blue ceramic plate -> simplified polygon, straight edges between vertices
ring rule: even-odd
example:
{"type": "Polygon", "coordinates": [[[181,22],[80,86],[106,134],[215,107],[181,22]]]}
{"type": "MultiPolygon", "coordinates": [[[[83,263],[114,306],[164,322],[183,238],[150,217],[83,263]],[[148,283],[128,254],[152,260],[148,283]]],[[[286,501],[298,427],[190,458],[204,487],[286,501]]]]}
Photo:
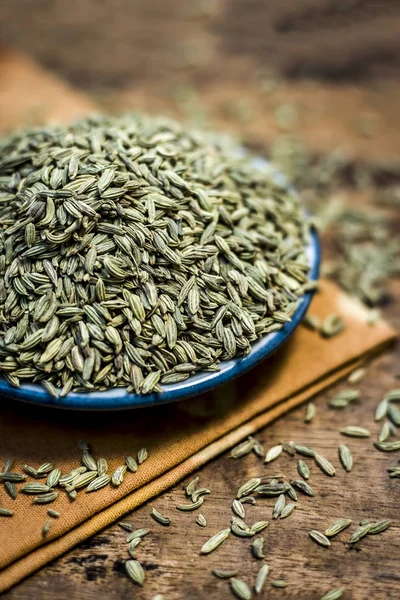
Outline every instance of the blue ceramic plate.
{"type": "MultiPolygon", "coordinates": [[[[129,394],[124,388],[117,388],[102,392],[78,393],[70,393],[65,397],[56,399],[50,395],[38,384],[24,384],[17,388],[13,387],[6,381],[0,378],[0,394],[19,400],[35,404],[70,409],[93,410],[115,410],[150,406],[182,400],[188,397],[204,393],[239,376],[264,360],[285,343],[301,322],[312,299],[312,293],[307,293],[301,298],[299,305],[290,322],[286,323],[279,331],[265,335],[253,344],[251,352],[245,357],[240,357],[219,363],[220,370],[216,372],[200,372],[192,376],[183,382],[163,386],[163,392],[144,395],[129,394]]],[[[317,234],[313,230],[306,252],[310,267],[310,279],[314,280],[318,279],[320,258],[320,250],[317,234]]],[[[281,174],[275,172],[269,163],[261,159],[254,159],[256,165],[272,174],[280,184],[284,186],[284,179],[281,174]]]]}

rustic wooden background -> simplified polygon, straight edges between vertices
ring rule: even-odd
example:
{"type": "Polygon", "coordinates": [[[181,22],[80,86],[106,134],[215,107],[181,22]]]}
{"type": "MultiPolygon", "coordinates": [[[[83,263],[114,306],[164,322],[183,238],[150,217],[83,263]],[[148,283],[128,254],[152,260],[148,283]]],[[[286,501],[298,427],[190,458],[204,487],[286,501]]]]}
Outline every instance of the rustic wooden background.
{"type": "MultiPolygon", "coordinates": [[[[69,2],[38,0],[34,19],[29,13],[31,2],[17,0],[0,8],[0,39],[25,50],[90,93],[103,106],[114,109],[142,108],[194,116],[241,134],[252,145],[264,151],[279,131],[273,115],[277,105],[287,102],[297,105],[300,115],[298,130],[313,153],[320,155],[340,145],[354,160],[368,162],[400,155],[398,100],[400,87],[397,78],[400,7],[395,1],[334,2],[303,0],[298,3],[227,0],[223,2],[118,2],[69,2]],[[373,115],[379,125],[373,138],[359,136],[358,116],[373,115]],[[259,85],[260,69],[272,68],[278,77],[274,89],[266,92],[259,85]],[[333,76],[336,80],[281,79],[282,75],[300,75],[308,72],[333,76]],[[232,102],[245,108],[237,118],[231,115],[232,102]]],[[[348,440],[356,462],[352,473],[347,474],[338,466],[337,445],[343,440],[337,431],[343,423],[367,426],[375,437],[381,425],[372,423],[375,406],[387,389],[399,386],[399,347],[372,361],[361,387],[361,398],[344,412],[326,408],[329,398],[346,384],[341,383],[316,398],[318,414],[312,425],[303,424],[304,407],[296,409],[258,434],[265,447],[290,439],[306,443],[328,457],[338,468],[335,478],[328,478],[312,466],[311,482],[317,493],[315,498],[301,497],[295,513],[286,520],[272,523],[264,533],[266,561],[270,566],[270,579],[284,578],[290,583],[284,590],[267,587],[262,597],[274,600],[316,600],[332,588],[344,585],[346,600],[395,599],[400,598],[399,480],[390,480],[386,470],[398,457],[373,451],[370,440],[348,440]],[[382,535],[368,537],[354,548],[347,546],[348,530],[337,537],[328,551],[309,540],[306,532],[312,528],[323,529],[339,516],[348,516],[356,523],[362,519],[392,518],[395,524],[382,535]]],[[[28,579],[3,596],[6,600],[111,598],[149,600],[158,592],[167,600],[214,598],[224,600],[233,597],[227,583],[210,575],[212,567],[235,568],[251,584],[262,562],[251,557],[250,541],[234,538],[209,557],[198,557],[202,543],[229,520],[231,503],[239,483],[266,470],[254,455],[235,461],[225,454],[199,471],[201,483],[213,490],[201,509],[209,523],[204,530],[195,524],[195,514],[176,511],[175,507],[183,499],[181,484],[126,517],[137,527],[151,526],[152,532],[137,553],[148,574],[143,591],[132,584],[124,574],[123,564],[127,557],[124,531],[114,524],[28,579]],[[174,517],[169,529],[153,522],[149,514],[152,506],[174,517]]],[[[383,313],[392,324],[400,328],[400,283],[393,280],[383,313]]],[[[270,519],[273,500],[260,500],[255,507],[245,508],[250,520],[270,519]]],[[[270,469],[296,476],[296,461],[284,455],[270,469]]],[[[343,191],[369,209],[370,199],[347,184],[343,191]]],[[[393,225],[393,235],[400,233],[399,208],[387,209],[393,225]]],[[[8,126],[21,124],[21,113],[15,112],[16,123],[10,115],[8,126]]],[[[28,77],[28,72],[19,72],[15,77],[28,77]]],[[[335,248],[327,238],[325,247],[335,248]]],[[[32,113],[23,117],[28,123],[32,113]]]]}

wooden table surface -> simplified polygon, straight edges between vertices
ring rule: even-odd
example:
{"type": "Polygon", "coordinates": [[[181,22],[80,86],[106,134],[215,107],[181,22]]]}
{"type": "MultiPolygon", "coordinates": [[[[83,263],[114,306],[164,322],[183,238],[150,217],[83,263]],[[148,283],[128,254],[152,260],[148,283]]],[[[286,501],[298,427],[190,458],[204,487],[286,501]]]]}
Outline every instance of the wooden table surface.
{"type": "MultiPolygon", "coordinates": [[[[294,513],[287,520],[273,521],[264,533],[266,562],[270,567],[269,581],[261,598],[272,600],[316,600],[331,589],[343,585],[346,589],[345,600],[395,599],[400,597],[399,479],[389,479],[386,469],[398,461],[398,454],[380,453],[372,448],[372,441],[382,425],[373,421],[375,406],[387,390],[400,385],[396,376],[400,371],[400,352],[398,347],[370,362],[366,376],[359,386],[361,397],[343,412],[327,408],[328,399],[347,384],[342,382],[316,397],[317,415],[311,424],[304,424],[304,407],[294,410],[260,432],[257,438],[267,447],[286,439],[305,443],[330,459],[337,467],[337,475],[329,479],[312,464],[310,481],[316,492],[314,499],[302,496],[294,513]],[[348,546],[349,531],[341,533],[328,549],[321,548],[308,538],[309,529],[325,530],[337,517],[347,516],[357,523],[363,519],[377,520],[383,518],[394,519],[391,528],[380,535],[367,537],[353,547],[348,546]],[[371,439],[348,439],[354,457],[354,469],[346,474],[339,465],[336,447],[344,441],[337,431],[344,424],[358,424],[371,429],[371,439]],[[283,578],[289,582],[285,589],[271,589],[270,580],[283,578]]],[[[254,454],[234,461],[227,453],[198,471],[201,483],[213,490],[201,509],[209,522],[204,530],[195,523],[195,513],[181,513],[174,508],[183,498],[182,483],[126,516],[137,527],[151,527],[152,533],[139,548],[138,555],[148,574],[143,590],[132,584],[125,575],[123,565],[127,557],[124,531],[114,524],[32,576],[4,595],[5,600],[46,600],[76,598],[81,600],[103,598],[150,600],[157,593],[162,593],[165,600],[197,600],[208,598],[224,600],[232,597],[228,582],[215,578],[211,573],[212,567],[237,568],[243,579],[251,585],[262,562],[253,558],[250,549],[251,541],[234,537],[214,554],[200,558],[199,549],[205,540],[225,525],[231,515],[230,507],[238,485],[247,479],[264,473],[266,468],[254,454]],[[164,527],[151,520],[150,511],[152,506],[174,517],[171,527],[164,527]]],[[[319,129],[328,128],[342,132],[355,157],[371,151],[364,139],[358,140],[344,125],[348,113],[332,109],[327,115],[320,116],[319,129]]],[[[390,296],[382,312],[394,326],[400,327],[400,284],[394,281],[390,284],[390,296]]],[[[271,519],[273,499],[259,500],[256,506],[245,506],[249,521],[271,519]]],[[[354,87],[353,96],[338,88],[335,92],[352,111],[359,101],[370,109],[367,99],[373,92],[354,87]]],[[[111,100],[114,106],[140,106],[146,95],[140,91],[121,94],[111,100]]],[[[296,477],[296,460],[284,454],[275,461],[274,468],[290,477],[296,477]]],[[[309,138],[317,151],[330,141],[312,132],[309,138]]],[[[302,85],[290,84],[289,97],[302,94],[302,85]]],[[[231,87],[233,95],[252,94],[235,83],[231,87]]],[[[395,230],[400,233],[398,209],[391,212],[395,230]]],[[[388,152],[394,152],[399,141],[391,134],[388,152]]],[[[245,124],[257,139],[257,126],[245,124]]],[[[384,99],[380,115],[385,118],[384,99]]],[[[321,85],[318,93],[325,93],[321,85]]],[[[210,111],[216,107],[210,102],[210,111]]]]}

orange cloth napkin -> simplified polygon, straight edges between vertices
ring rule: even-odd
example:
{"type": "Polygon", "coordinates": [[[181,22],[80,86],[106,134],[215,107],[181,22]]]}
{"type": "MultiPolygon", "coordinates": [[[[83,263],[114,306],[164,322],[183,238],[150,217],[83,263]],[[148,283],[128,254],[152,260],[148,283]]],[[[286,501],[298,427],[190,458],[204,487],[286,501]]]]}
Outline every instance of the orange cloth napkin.
{"type": "MultiPolygon", "coordinates": [[[[365,358],[386,346],[396,335],[384,321],[368,327],[366,310],[330,283],[324,281],[312,304],[311,312],[320,318],[337,312],[346,318],[346,330],[329,341],[301,326],[287,344],[275,355],[249,374],[206,395],[172,405],[115,413],[84,413],[45,409],[2,398],[0,406],[0,466],[8,456],[16,459],[12,470],[20,472],[25,463],[36,467],[45,462],[51,462],[66,472],[80,464],[80,453],[76,447],[79,440],[88,441],[96,458],[104,457],[108,460],[110,471],[124,463],[126,455],[134,455],[142,445],[149,449],[149,457],[135,474],[128,474],[120,488],[107,487],[90,495],[80,491],[76,500],[71,502],[63,491],[52,505],[32,505],[32,498],[20,493],[14,501],[1,490],[0,506],[15,509],[15,516],[1,518],[0,537],[0,592],[4,591],[45,564],[103,528],[151,497],[158,494],[208,461],[349,372],[365,358]],[[59,510],[61,517],[53,521],[50,532],[44,541],[41,532],[49,507],[59,510]]],[[[29,104],[40,103],[41,78],[44,77],[47,103],[52,97],[53,103],[47,113],[60,118],[75,117],[93,106],[86,100],[80,105],[79,100],[69,88],[17,57],[12,56],[13,68],[6,64],[10,58],[0,56],[0,103],[4,128],[6,120],[4,111],[9,106],[14,121],[16,117],[12,94],[17,94],[20,110],[23,81],[16,78],[14,71],[22,64],[24,74],[29,80],[29,104]],[[8,70],[15,83],[8,88],[4,77],[8,70]],[[62,95],[62,110],[58,113],[54,102],[62,95]]]]}

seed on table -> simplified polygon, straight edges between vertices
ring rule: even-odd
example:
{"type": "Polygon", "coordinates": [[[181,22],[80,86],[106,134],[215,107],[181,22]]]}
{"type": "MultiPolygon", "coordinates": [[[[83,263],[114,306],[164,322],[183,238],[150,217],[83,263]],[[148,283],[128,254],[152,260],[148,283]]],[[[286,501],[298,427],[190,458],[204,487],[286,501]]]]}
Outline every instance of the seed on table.
{"type": "Polygon", "coordinates": [[[259,521],[254,523],[251,527],[250,530],[252,534],[256,534],[262,531],[269,526],[269,521],[263,520],[264,521],[259,521]]]}
{"type": "Polygon", "coordinates": [[[223,579],[228,579],[237,575],[237,570],[232,569],[232,570],[217,569],[213,569],[212,572],[216,577],[223,579]]]}
{"type": "Polygon", "coordinates": [[[14,515],[14,511],[12,510],[0,507],[0,518],[1,516],[6,517],[10,517],[14,515]]]}
{"type": "Polygon", "coordinates": [[[230,454],[232,458],[236,458],[234,459],[240,458],[250,453],[254,447],[254,443],[253,439],[249,438],[232,449],[230,454]]]}
{"type": "Polygon", "coordinates": [[[328,405],[329,407],[337,409],[342,409],[346,408],[349,404],[349,400],[339,397],[333,397],[333,398],[329,400],[328,405]]]}
{"type": "Polygon", "coordinates": [[[121,522],[117,524],[124,530],[129,532],[133,532],[134,529],[132,524],[127,522],[121,522]]]}
{"type": "Polygon", "coordinates": [[[400,402],[400,388],[396,388],[391,390],[385,394],[384,399],[390,402],[400,402]]]}
{"type": "Polygon", "coordinates": [[[135,583],[141,586],[143,586],[145,578],[145,573],[143,568],[141,564],[136,560],[133,559],[126,561],[125,566],[126,571],[130,579],[135,583]]]}
{"type": "Polygon", "coordinates": [[[246,583],[242,580],[233,576],[230,580],[230,585],[233,592],[240,600],[251,600],[252,596],[250,589],[246,583]]]}
{"type": "Polygon", "coordinates": [[[383,519],[371,525],[371,526],[368,532],[368,535],[374,534],[378,534],[384,531],[389,528],[391,524],[391,520],[389,519],[383,519]]]}
{"type": "Polygon", "coordinates": [[[255,591],[257,595],[261,594],[262,591],[265,585],[266,580],[269,572],[269,566],[267,565],[263,565],[260,569],[257,575],[254,587],[255,591]]]}
{"type": "Polygon", "coordinates": [[[202,513],[199,513],[196,519],[196,523],[202,527],[206,527],[207,523],[206,519],[202,513]]]}
{"type": "Polygon", "coordinates": [[[291,456],[294,456],[296,451],[292,442],[286,443],[288,442],[282,442],[282,450],[291,456]]]}
{"type": "Polygon", "coordinates": [[[271,581],[271,586],[275,588],[283,588],[287,587],[288,583],[286,580],[275,580],[271,581]]]}
{"type": "Polygon", "coordinates": [[[47,512],[48,516],[52,517],[53,518],[58,518],[60,517],[60,513],[57,511],[53,509],[49,509],[47,512]]]}
{"type": "Polygon", "coordinates": [[[233,502],[232,507],[233,512],[238,516],[243,519],[245,518],[245,512],[244,508],[242,504],[239,500],[235,499],[233,502]]]}
{"type": "Polygon", "coordinates": [[[350,472],[352,468],[353,464],[353,460],[351,452],[347,445],[343,444],[340,444],[338,448],[339,456],[341,462],[344,468],[347,472],[350,472]]]}
{"type": "Polygon", "coordinates": [[[250,494],[259,486],[261,482],[261,478],[251,478],[244,484],[239,488],[237,494],[237,498],[240,499],[244,496],[246,496],[250,494]]]}
{"type": "Polygon", "coordinates": [[[131,533],[128,536],[126,541],[129,543],[133,541],[134,539],[138,538],[142,538],[149,534],[151,530],[144,528],[140,528],[136,530],[135,530],[131,533]]]}
{"type": "Polygon", "coordinates": [[[365,377],[367,370],[364,368],[356,368],[348,377],[348,382],[353,385],[354,385],[358,383],[365,377]]]}
{"type": "Polygon", "coordinates": [[[314,492],[310,485],[305,482],[306,481],[300,480],[292,480],[291,483],[294,486],[305,494],[309,496],[314,496],[314,492]]]}
{"type": "Polygon", "coordinates": [[[252,537],[254,536],[256,532],[251,531],[251,530],[241,519],[233,518],[231,526],[231,529],[232,533],[239,537],[252,537]]]}
{"type": "Polygon", "coordinates": [[[307,480],[308,480],[310,472],[308,466],[304,461],[300,459],[297,464],[297,468],[300,476],[307,480]]]}
{"type": "Polygon", "coordinates": [[[186,495],[189,497],[191,497],[196,488],[200,479],[199,475],[189,482],[185,488],[186,495]]]}
{"type": "Polygon", "coordinates": [[[295,490],[291,484],[289,482],[286,487],[286,492],[291,499],[295,502],[299,501],[298,500],[297,494],[295,490]]]}
{"type": "Polygon", "coordinates": [[[299,454],[308,457],[313,457],[315,456],[315,452],[310,448],[306,446],[299,444],[294,444],[295,451],[299,454]]]}
{"type": "Polygon", "coordinates": [[[200,497],[206,495],[211,494],[211,490],[207,489],[209,488],[202,487],[204,488],[199,488],[194,491],[191,497],[191,498],[194,503],[197,502],[200,497]]]}
{"type": "Polygon", "coordinates": [[[197,500],[197,501],[190,504],[179,505],[175,507],[177,508],[175,509],[182,511],[191,511],[195,510],[200,507],[203,503],[205,498],[201,497],[197,500]]]}
{"type": "Polygon", "coordinates": [[[135,559],[136,557],[136,548],[142,543],[142,539],[144,538],[136,537],[138,538],[135,538],[129,543],[128,548],[128,552],[131,557],[131,558],[135,559]]]}
{"type": "Polygon", "coordinates": [[[252,450],[259,458],[263,458],[265,454],[264,448],[262,444],[255,438],[252,437],[250,438],[253,442],[253,446],[252,450]]]}
{"type": "Polygon", "coordinates": [[[385,442],[390,437],[391,433],[390,423],[387,420],[383,425],[378,435],[378,441],[381,442],[385,442]]]}
{"type": "Polygon", "coordinates": [[[385,452],[391,452],[400,450],[400,441],[395,441],[391,442],[374,442],[374,446],[379,450],[385,452]]]}
{"type": "Polygon", "coordinates": [[[309,533],[309,537],[318,544],[324,547],[328,547],[332,544],[331,543],[327,537],[323,534],[320,532],[316,530],[311,530],[309,533]]]}
{"type": "Polygon", "coordinates": [[[295,508],[296,508],[296,504],[292,503],[290,503],[285,506],[280,514],[280,517],[278,518],[282,519],[286,518],[291,515],[295,508]]]}
{"type": "Polygon", "coordinates": [[[263,551],[264,539],[260,537],[261,538],[256,538],[252,544],[252,551],[255,557],[259,559],[266,557],[263,553],[263,551]]]}
{"type": "Polygon", "coordinates": [[[339,600],[342,596],[344,592],[344,587],[339,587],[341,588],[336,588],[332,590],[323,596],[320,600],[339,600]]]}
{"type": "Polygon", "coordinates": [[[231,532],[230,528],[226,529],[220,531],[209,539],[202,547],[199,554],[208,554],[212,552],[222,544],[227,538],[231,532]]]}
{"type": "Polygon", "coordinates": [[[263,462],[267,463],[271,462],[280,456],[282,452],[282,445],[277,445],[272,447],[268,450],[266,454],[265,461],[263,462]]]}
{"type": "Polygon", "coordinates": [[[240,500],[242,504],[248,504],[255,505],[256,503],[256,502],[255,498],[250,496],[246,496],[240,500]]]}
{"type": "Polygon", "coordinates": [[[387,411],[387,415],[388,417],[392,422],[395,426],[400,426],[400,412],[399,408],[395,405],[393,404],[389,404],[387,411]]]}
{"type": "Polygon", "coordinates": [[[332,525],[331,524],[325,532],[326,537],[332,537],[336,535],[348,527],[352,522],[352,519],[341,518],[337,519],[332,525]]]}
{"type": "Polygon", "coordinates": [[[272,515],[273,519],[277,519],[281,514],[283,509],[284,509],[286,503],[286,499],[284,494],[281,494],[277,499],[275,502],[273,509],[272,515]]]}
{"type": "Polygon", "coordinates": [[[364,536],[368,534],[371,527],[371,524],[367,522],[368,523],[361,525],[351,536],[349,541],[351,545],[357,542],[363,538],[364,536]]]}
{"type": "Polygon", "coordinates": [[[154,508],[152,508],[152,510],[151,514],[154,519],[155,520],[159,523],[165,525],[170,525],[171,521],[172,520],[168,517],[162,514],[154,508]]]}
{"type": "Polygon", "coordinates": [[[314,403],[313,402],[309,402],[307,406],[304,421],[306,423],[310,423],[315,418],[316,414],[316,407],[314,403]]]}
{"type": "Polygon", "coordinates": [[[375,421],[378,421],[385,417],[387,413],[388,406],[388,402],[385,398],[377,405],[375,413],[375,421]]]}
{"type": "Polygon", "coordinates": [[[365,428],[358,426],[346,426],[340,430],[340,433],[345,436],[361,438],[365,438],[370,436],[370,431],[365,428]]]}
{"type": "Polygon", "coordinates": [[[329,476],[334,476],[336,472],[333,466],[330,462],[330,461],[321,455],[317,453],[315,453],[314,459],[316,464],[320,468],[322,472],[329,476]]]}

